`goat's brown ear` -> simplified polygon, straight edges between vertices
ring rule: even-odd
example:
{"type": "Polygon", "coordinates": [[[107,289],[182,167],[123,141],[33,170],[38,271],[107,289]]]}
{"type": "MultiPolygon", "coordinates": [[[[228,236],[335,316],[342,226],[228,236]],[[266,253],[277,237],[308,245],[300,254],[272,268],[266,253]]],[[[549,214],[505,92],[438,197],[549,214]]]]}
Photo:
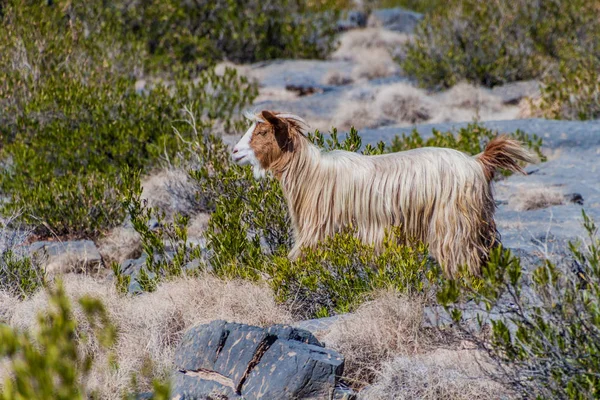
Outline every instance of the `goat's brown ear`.
{"type": "Polygon", "coordinates": [[[272,125],[276,127],[285,125],[285,122],[281,119],[276,116],[273,112],[267,110],[263,110],[261,114],[264,119],[272,125]]]}

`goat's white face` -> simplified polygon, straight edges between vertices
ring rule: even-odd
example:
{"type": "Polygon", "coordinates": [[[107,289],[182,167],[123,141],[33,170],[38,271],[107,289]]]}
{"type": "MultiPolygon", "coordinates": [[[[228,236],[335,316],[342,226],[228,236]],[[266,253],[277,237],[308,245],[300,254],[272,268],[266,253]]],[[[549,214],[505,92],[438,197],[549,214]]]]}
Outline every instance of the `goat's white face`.
{"type": "Polygon", "coordinates": [[[253,134],[257,125],[257,121],[253,123],[240,140],[234,147],[232,153],[232,158],[235,163],[241,166],[246,165],[252,165],[255,178],[259,178],[265,176],[265,171],[261,166],[251,145],[251,142],[253,134]]]}

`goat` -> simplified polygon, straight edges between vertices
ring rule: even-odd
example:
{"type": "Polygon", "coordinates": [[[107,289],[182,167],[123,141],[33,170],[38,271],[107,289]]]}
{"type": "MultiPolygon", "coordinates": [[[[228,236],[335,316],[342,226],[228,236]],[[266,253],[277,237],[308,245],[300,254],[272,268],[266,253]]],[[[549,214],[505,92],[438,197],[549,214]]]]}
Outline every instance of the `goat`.
{"type": "Polygon", "coordinates": [[[515,140],[505,136],[499,136],[490,141],[482,153],[472,156],[453,149],[429,147],[381,155],[369,156],[340,150],[323,152],[309,141],[303,131],[309,126],[298,116],[264,110],[259,114],[246,116],[253,123],[233,149],[232,158],[239,165],[252,165],[255,177],[259,178],[269,172],[280,181],[291,216],[295,243],[289,254],[290,259],[297,259],[304,247],[313,247],[323,239],[347,227],[354,227],[360,240],[379,248],[389,227],[399,226],[406,239],[420,240],[428,245],[430,253],[440,264],[448,277],[455,277],[461,266],[467,266],[471,274],[479,274],[481,265],[487,258],[490,249],[499,242],[494,219],[495,204],[492,196],[491,183],[496,171],[501,168],[525,174],[517,161],[534,162],[534,157],[515,140]]]}

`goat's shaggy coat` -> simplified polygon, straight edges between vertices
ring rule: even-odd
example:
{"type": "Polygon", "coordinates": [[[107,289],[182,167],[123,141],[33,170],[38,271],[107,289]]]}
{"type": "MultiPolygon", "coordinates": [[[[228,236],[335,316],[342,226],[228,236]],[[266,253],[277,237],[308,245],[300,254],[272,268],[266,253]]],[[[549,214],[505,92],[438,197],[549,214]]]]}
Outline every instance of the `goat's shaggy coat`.
{"type": "Polygon", "coordinates": [[[376,156],[367,156],[345,151],[322,152],[303,135],[304,120],[292,115],[263,111],[261,115],[251,116],[253,124],[233,150],[233,159],[240,164],[253,164],[256,177],[269,170],[280,181],[288,204],[294,230],[295,244],[288,256],[293,259],[299,256],[302,248],[314,246],[323,239],[349,226],[354,227],[363,242],[381,246],[387,227],[400,226],[406,239],[420,240],[428,244],[430,253],[440,262],[447,276],[455,276],[461,266],[466,265],[472,273],[477,274],[490,249],[498,239],[493,216],[495,208],[490,183],[498,167],[523,173],[517,161],[533,162],[534,158],[514,140],[503,136],[493,139],[481,154],[470,156],[455,150],[443,148],[424,148],[376,156]]]}

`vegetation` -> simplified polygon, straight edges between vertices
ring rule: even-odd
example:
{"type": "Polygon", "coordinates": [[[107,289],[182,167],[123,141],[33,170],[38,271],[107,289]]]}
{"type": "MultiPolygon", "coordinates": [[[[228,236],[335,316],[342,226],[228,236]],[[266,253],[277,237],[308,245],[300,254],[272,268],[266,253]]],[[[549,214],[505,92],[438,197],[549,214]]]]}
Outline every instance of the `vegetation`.
{"type": "Polygon", "coordinates": [[[577,62],[562,62],[557,73],[550,74],[544,79],[541,94],[541,101],[537,107],[546,118],[557,119],[582,120],[598,119],[600,115],[600,72],[600,61],[591,57],[580,57],[577,62]]]}
{"type": "Polygon", "coordinates": [[[427,255],[426,247],[422,244],[404,245],[399,240],[399,232],[389,232],[384,242],[381,252],[376,255],[373,246],[362,244],[351,231],[339,233],[327,240],[316,249],[307,250],[303,259],[291,263],[287,257],[278,257],[274,258],[271,268],[267,273],[278,300],[288,303],[300,317],[307,318],[322,317],[353,311],[361,304],[372,298],[373,294],[384,289],[390,289],[400,293],[423,293],[427,287],[426,282],[433,282],[439,270],[427,255]]]}
{"type": "MultiPolygon", "coordinates": [[[[424,147],[439,147],[452,148],[473,155],[477,154],[483,151],[487,143],[500,133],[489,129],[476,123],[470,123],[467,127],[459,129],[457,133],[447,132],[443,132],[433,129],[432,136],[425,140],[420,135],[416,129],[409,135],[403,134],[402,137],[397,136],[393,139],[390,147],[390,151],[401,151],[424,147]]],[[[540,161],[545,161],[546,157],[541,153],[542,139],[535,134],[530,135],[520,130],[517,130],[510,135],[521,142],[532,151],[536,154],[540,161]]],[[[505,174],[509,174],[509,171],[504,171],[505,174]]]]}
{"type": "Polygon", "coordinates": [[[22,221],[33,226],[38,236],[94,237],[123,220],[125,211],[120,200],[122,185],[121,169],[125,166],[146,170],[160,162],[160,157],[174,155],[177,141],[171,127],[181,118],[185,106],[198,116],[197,127],[202,130],[217,126],[227,130],[236,126],[240,108],[251,102],[257,89],[230,69],[220,76],[209,67],[224,57],[238,61],[250,61],[280,57],[317,57],[328,52],[332,42],[330,24],[322,23],[325,16],[314,11],[308,3],[290,1],[287,8],[279,2],[212,2],[203,6],[175,0],[166,2],[145,2],[133,6],[125,2],[108,5],[98,1],[79,3],[60,1],[43,5],[10,1],[3,5],[0,21],[0,135],[3,168],[0,189],[12,200],[3,206],[5,212],[22,211],[22,221]]]}
{"type": "Polygon", "coordinates": [[[45,271],[38,259],[17,253],[12,249],[4,249],[0,255],[0,289],[19,298],[24,298],[35,292],[45,284],[45,271]]]}
{"type": "Polygon", "coordinates": [[[599,5],[597,1],[583,0],[570,1],[564,0],[549,1],[531,0],[480,2],[476,0],[454,0],[449,4],[435,8],[427,14],[417,29],[415,39],[408,47],[402,66],[405,72],[417,79],[422,86],[437,88],[446,88],[464,80],[490,87],[508,82],[539,78],[547,71],[555,69],[560,61],[571,64],[576,54],[593,56],[597,60],[600,56],[600,43],[597,39],[600,27],[596,17],[599,5]]]}
{"type": "Polygon", "coordinates": [[[570,265],[557,265],[549,261],[529,272],[522,268],[519,259],[500,249],[492,254],[490,261],[483,271],[483,279],[465,279],[461,282],[447,282],[438,297],[447,307],[468,337],[491,356],[499,368],[492,373],[496,379],[509,385],[516,391],[526,397],[580,399],[597,397],[600,390],[600,382],[596,372],[600,366],[598,334],[600,325],[600,240],[596,224],[583,212],[584,226],[588,234],[586,243],[571,243],[570,250],[572,259],[570,265]],[[477,328],[469,327],[465,312],[469,307],[467,302],[458,302],[461,298],[471,300],[475,305],[477,328]],[[482,337],[477,331],[485,322],[491,324],[490,337],[482,337]]]}

